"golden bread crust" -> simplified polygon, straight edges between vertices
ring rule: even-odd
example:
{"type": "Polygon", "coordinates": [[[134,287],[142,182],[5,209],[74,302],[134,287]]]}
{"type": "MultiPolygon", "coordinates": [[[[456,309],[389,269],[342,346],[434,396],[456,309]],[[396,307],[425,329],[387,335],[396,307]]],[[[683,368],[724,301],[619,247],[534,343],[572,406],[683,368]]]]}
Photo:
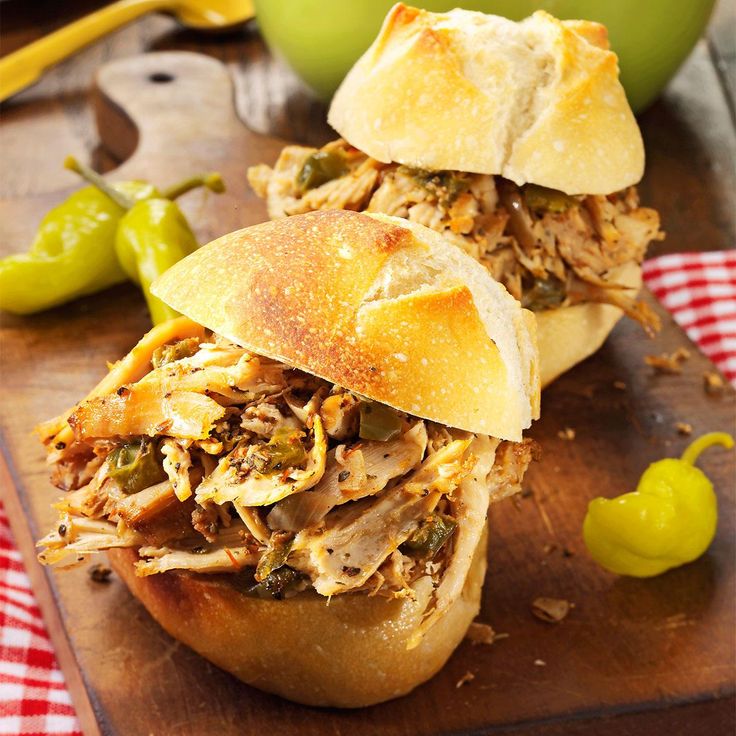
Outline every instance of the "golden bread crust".
{"type": "Polygon", "coordinates": [[[153,617],[169,634],[248,684],[304,704],[321,706],[362,707],[403,695],[434,675],[444,664],[465,635],[480,606],[480,595],[486,568],[487,533],[483,534],[461,596],[453,603],[440,624],[430,629],[416,648],[407,651],[407,641],[419,622],[425,594],[419,594],[417,603],[407,599],[391,600],[359,594],[335,596],[330,600],[308,592],[283,601],[261,599],[244,594],[220,578],[173,572],[138,578],[133,570],[138,554],[132,549],[109,550],[108,555],[113,568],[153,617]]]}
{"type": "Polygon", "coordinates": [[[516,301],[476,262],[430,230],[400,219],[335,210],[314,212],[259,225],[224,236],[179,262],[154,284],[153,292],[177,311],[253,351],[288,363],[363,395],[421,417],[477,433],[517,441],[538,411],[538,386],[534,325],[516,301]],[[479,312],[479,300],[483,301],[484,318],[479,312]]]}
{"type": "MultiPolygon", "coordinates": [[[[558,377],[597,351],[623,315],[622,309],[608,304],[586,303],[536,313],[537,325],[537,337],[540,356],[541,384],[543,388],[547,386],[558,377]]],[[[629,296],[634,296],[642,283],[641,268],[638,264],[631,262],[611,272],[611,281],[632,287],[629,296]]]]}
{"type": "Polygon", "coordinates": [[[585,21],[560,21],[541,10],[518,24],[500,17],[456,9],[448,13],[432,13],[398,4],[390,11],[375,42],[352,68],[333,99],[328,121],[348,142],[378,160],[432,170],[452,170],[505,176],[520,185],[530,182],[575,194],[608,194],[636,183],[642,177],[644,162],[643,141],[619,80],[617,56],[608,49],[605,27],[585,21]]]}

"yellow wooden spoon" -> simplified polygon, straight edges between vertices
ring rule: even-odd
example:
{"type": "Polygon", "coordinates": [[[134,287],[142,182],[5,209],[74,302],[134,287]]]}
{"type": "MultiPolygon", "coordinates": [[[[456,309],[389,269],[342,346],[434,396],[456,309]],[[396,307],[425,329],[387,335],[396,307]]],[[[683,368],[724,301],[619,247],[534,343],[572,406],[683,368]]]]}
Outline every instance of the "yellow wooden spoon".
{"type": "Polygon", "coordinates": [[[199,29],[216,30],[230,28],[244,23],[254,16],[252,0],[119,0],[114,3],[97,11],[10,54],[0,60],[0,101],[4,100],[38,80],[45,70],[58,63],[99,38],[147,13],[157,11],[170,13],[186,26],[199,29]]]}

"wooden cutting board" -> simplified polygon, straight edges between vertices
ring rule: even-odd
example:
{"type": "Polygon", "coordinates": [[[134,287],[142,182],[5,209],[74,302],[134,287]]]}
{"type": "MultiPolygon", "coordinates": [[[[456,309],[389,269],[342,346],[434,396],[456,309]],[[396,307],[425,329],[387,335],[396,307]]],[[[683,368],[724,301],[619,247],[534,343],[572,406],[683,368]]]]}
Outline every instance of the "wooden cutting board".
{"type": "MultiPolygon", "coordinates": [[[[48,505],[57,494],[48,482],[42,449],[30,434],[34,424],[69,407],[105,373],[105,362],[123,355],[149,326],[143,301],[132,287],[123,286],[30,319],[2,317],[2,494],[86,734],[118,736],[230,734],[470,734],[502,731],[529,734],[659,734],[724,733],[733,722],[735,658],[734,576],[736,513],[734,502],[734,454],[714,449],[701,462],[718,490],[721,512],[718,534],[708,553],[695,563],[651,580],[622,579],[602,571],[586,556],[580,533],[587,502],[596,495],[610,496],[633,489],[643,469],[656,458],[679,454],[689,440],[676,432],[676,421],[690,422],[695,434],[716,429],[734,432],[735,394],[731,388],[714,397],[703,391],[703,372],[715,370],[650,297],[664,321],[662,333],[652,342],[631,322],[622,322],[599,353],[556,382],[543,396],[543,417],[530,432],[543,446],[544,458],[529,470],[525,495],[493,508],[489,571],[480,618],[508,636],[489,646],[463,643],[439,675],[404,699],[357,711],[321,710],[295,705],[243,685],[169,638],[116,579],[104,585],[90,580],[87,566],[63,573],[41,568],[34,560],[33,543],[55,518],[48,505]],[[679,376],[655,376],[643,363],[644,355],[673,350],[684,345],[694,352],[679,376]],[[566,620],[554,626],[533,618],[529,606],[538,595],[564,598],[576,604],[566,620]],[[575,440],[561,439],[559,431],[574,428],[575,440]],[[475,678],[459,689],[456,684],[469,671],[475,678]]],[[[266,219],[265,209],[246,187],[245,170],[249,164],[274,161],[283,142],[246,130],[233,111],[231,80],[220,62],[190,53],[159,53],[121,60],[104,66],[97,76],[96,112],[102,144],[124,163],[110,178],[148,178],[163,186],[200,170],[221,170],[229,189],[225,196],[189,194],[181,202],[203,242],[225,232],[266,219]]],[[[0,241],[4,252],[24,249],[42,214],[78,184],[70,174],[68,190],[0,202],[0,241]]]]}

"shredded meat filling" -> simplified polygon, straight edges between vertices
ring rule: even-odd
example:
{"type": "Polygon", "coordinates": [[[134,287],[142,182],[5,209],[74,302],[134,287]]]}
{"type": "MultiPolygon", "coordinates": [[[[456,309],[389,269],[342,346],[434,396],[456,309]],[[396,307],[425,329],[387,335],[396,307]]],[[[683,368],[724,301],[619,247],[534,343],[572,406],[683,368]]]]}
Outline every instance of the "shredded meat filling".
{"type": "Polygon", "coordinates": [[[486,266],[493,276],[527,307],[536,311],[584,302],[609,303],[619,307],[651,333],[660,327],[656,315],[631,297],[611,275],[620,265],[642,262],[649,242],[662,239],[657,211],[640,206],[635,187],[606,196],[592,195],[571,196],[533,185],[518,186],[498,176],[450,171],[430,172],[401,165],[379,163],[338,138],[318,150],[341,162],[332,170],[344,173],[326,181],[317,178],[311,187],[304,187],[303,174],[318,149],[286,146],[273,168],[263,165],[249,169],[248,178],[256,193],[266,200],[270,218],[275,219],[315,210],[340,208],[382,213],[406,218],[440,232],[486,266]]]}
{"type": "Polygon", "coordinates": [[[231,580],[251,579],[243,591],[280,598],[311,588],[326,596],[353,592],[390,597],[415,596],[415,583],[429,575],[437,595],[427,622],[435,621],[459,593],[483,528],[489,501],[517,489],[530,455],[525,444],[505,443],[445,427],[372,402],[345,389],[270,359],[256,356],[215,335],[206,335],[177,359],[177,349],[157,352],[174,358],[152,366],[136,380],[81,404],[69,414],[70,442],[62,449],[49,440],[50,459],[59,487],[69,491],[57,505],[60,515],[56,528],[39,542],[41,561],[50,564],[75,562],[89,554],[117,547],[138,548],[137,574],[146,576],[176,569],[204,573],[242,573],[231,580]],[[206,412],[190,418],[175,397],[184,395],[191,406],[206,406],[206,412]]]}

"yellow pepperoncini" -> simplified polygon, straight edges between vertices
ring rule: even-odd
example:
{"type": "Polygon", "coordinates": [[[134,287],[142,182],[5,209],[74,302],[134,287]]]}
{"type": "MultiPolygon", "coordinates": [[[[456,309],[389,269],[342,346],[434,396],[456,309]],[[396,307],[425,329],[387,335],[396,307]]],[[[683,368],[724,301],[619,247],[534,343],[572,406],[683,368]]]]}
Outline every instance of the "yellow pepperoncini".
{"type": "Polygon", "coordinates": [[[727,433],[713,432],[704,435],[690,444],[680,458],[667,458],[651,464],[641,477],[636,491],[624,494],[613,499],[597,498],[590,502],[583,527],[584,541],[592,557],[603,567],[618,574],[640,577],[651,577],[696,559],[707,550],[715,534],[718,514],[717,501],[711,481],[694,463],[703,450],[713,445],[721,445],[729,449],[734,446],[734,439],[727,433]]]}

